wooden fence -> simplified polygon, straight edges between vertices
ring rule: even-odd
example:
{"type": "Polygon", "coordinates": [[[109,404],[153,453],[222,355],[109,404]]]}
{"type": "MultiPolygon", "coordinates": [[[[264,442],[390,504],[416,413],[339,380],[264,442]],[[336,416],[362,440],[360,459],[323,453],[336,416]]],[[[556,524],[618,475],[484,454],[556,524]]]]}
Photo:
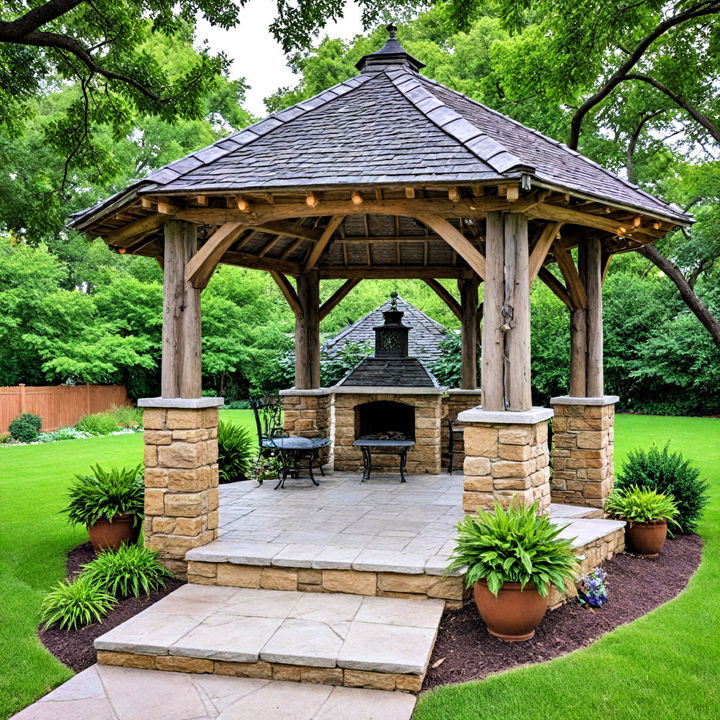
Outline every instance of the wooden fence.
{"type": "Polygon", "coordinates": [[[41,416],[43,432],[74,425],[84,415],[101,412],[116,406],[130,405],[126,388],[121,386],[82,385],[74,386],[27,386],[21,384],[14,387],[0,387],[0,433],[7,433],[10,422],[19,415],[26,412],[41,416]]]}

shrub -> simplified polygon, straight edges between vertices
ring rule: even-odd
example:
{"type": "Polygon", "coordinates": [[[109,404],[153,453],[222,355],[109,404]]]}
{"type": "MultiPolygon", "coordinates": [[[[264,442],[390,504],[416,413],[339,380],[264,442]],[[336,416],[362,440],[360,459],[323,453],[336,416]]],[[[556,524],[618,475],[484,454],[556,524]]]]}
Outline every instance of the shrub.
{"type": "Polygon", "coordinates": [[[679,453],[671,453],[667,444],[662,450],[654,445],[646,451],[640,449],[630,452],[624,465],[616,480],[616,488],[622,489],[632,486],[647,488],[672,496],[679,512],[676,518],[678,532],[689,533],[695,529],[704,507],[708,501],[708,484],[699,478],[700,471],[679,453]]]}
{"type": "Polygon", "coordinates": [[[84,416],[75,425],[76,429],[97,436],[107,435],[118,430],[118,423],[112,412],[104,412],[84,416]]]}
{"type": "Polygon", "coordinates": [[[142,409],[128,406],[113,407],[107,414],[113,417],[118,427],[123,428],[134,429],[143,427],[143,413],[142,409]]]}
{"type": "Polygon", "coordinates": [[[38,442],[50,442],[62,440],[77,439],[85,439],[92,436],[91,434],[83,431],[78,430],[74,427],[65,427],[52,432],[40,433],[38,437],[38,442]]]}
{"type": "Polygon", "coordinates": [[[677,509],[671,497],[653,490],[633,486],[625,488],[616,489],[607,497],[605,505],[605,511],[613,516],[624,519],[631,523],[640,523],[661,520],[666,520],[674,524],[674,519],[677,514],[677,509]]]}
{"type": "Polygon", "coordinates": [[[28,443],[37,441],[42,422],[40,417],[30,413],[23,413],[12,421],[9,426],[10,435],[19,442],[28,443]]]}
{"type": "Polygon", "coordinates": [[[254,439],[246,429],[237,425],[227,422],[219,422],[217,430],[219,478],[220,483],[227,483],[246,479],[249,468],[256,451],[254,439]]]}
{"type": "Polygon", "coordinates": [[[68,516],[70,523],[88,526],[102,518],[110,520],[117,514],[130,514],[134,516],[134,525],[142,517],[144,509],[144,488],[142,467],[103,470],[99,465],[92,468],[93,474],[87,475],[78,475],[69,492],[69,505],[64,511],[68,516]]]}
{"type": "Polygon", "coordinates": [[[563,528],[553,525],[549,516],[537,514],[538,508],[537,503],[527,507],[514,501],[506,511],[497,501],[493,512],[478,510],[476,514],[466,516],[458,525],[458,538],[448,571],[468,567],[465,579],[466,585],[470,587],[480,580],[485,579],[489,589],[496,597],[504,583],[520,583],[522,588],[531,581],[541,596],[547,596],[550,583],[555,586],[563,593],[565,589],[565,581],[573,577],[577,564],[577,559],[571,551],[572,541],[558,537],[563,528]]]}
{"type": "Polygon", "coordinates": [[[41,613],[41,620],[47,628],[55,624],[61,628],[74,629],[95,622],[100,622],[105,615],[112,609],[115,603],[115,598],[104,589],[91,581],[88,577],[82,575],[72,582],[60,582],[48,594],[43,601],[41,613]]]}
{"type": "Polygon", "coordinates": [[[225,403],[225,409],[250,409],[250,400],[232,400],[232,401],[225,403]]]}
{"type": "Polygon", "coordinates": [[[147,594],[165,585],[165,580],[174,576],[158,561],[158,553],[141,545],[123,545],[116,551],[103,551],[91,562],[84,567],[83,577],[87,577],[89,581],[116,597],[138,596],[142,594],[147,594]]]}

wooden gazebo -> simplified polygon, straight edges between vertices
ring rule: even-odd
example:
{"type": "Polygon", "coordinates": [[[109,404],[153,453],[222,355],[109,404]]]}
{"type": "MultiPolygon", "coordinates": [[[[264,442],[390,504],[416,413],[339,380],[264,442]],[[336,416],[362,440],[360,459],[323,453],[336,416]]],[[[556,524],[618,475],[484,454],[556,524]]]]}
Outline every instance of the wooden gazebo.
{"type": "Polygon", "coordinates": [[[529,292],[534,279],[546,283],[570,311],[572,345],[569,396],[552,404],[564,417],[584,417],[585,427],[556,422],[556,447],[570,455],[579,448],[600,453],[586,468],[563,469],[563,455],[554,458],[554,493],[566,498],[576,495],[598,505],[612,482],[611,414],[614,399],[604,397],[601,285],[611,257],[655,241],[691,218],[557,142],[419,74],[422,64],[401,48],[392,25],[384,48],[359,60],[357,76],[160,169],[107,200],[75,216],[70,225],[91,237],[102,237],[113,251],[155,257],[164,269],[165,291],[161,398],[147,400],[147,434],[148,536],[169,557],[182,558],[182,550],[211,540],[217,527],[213,428],[219,402],[201,397],[200,297],[219,262],[270,271],[296,316],[296,390],[312,391],[320,386],[318,324],[362,278],[420,278],[430,284],[463,322],[463,388],[475,389],[479,283],[485,283],[482,310],[482,408],[466,412],[466,508],[470,509],[503,492],[519,490],[546,503],[549,497],[547,450],[543,427],[553,411],[531,407],[529,292]],[[322,306],[319,301],[320,281],[339,278],[347,281],[322,306]],[[523,482],[497,483],[503,464],[526,465],[511,469],[523,482]],[[447,291],[438,279],[457,279],[459,299],[447,291]],[[532,427],[527,442],[506,433],[532,427]],[[512,453],[503,448],[511,445],[530,448],[512,453]],[[584,436],[596,430],[599,440],[584,436]]]}

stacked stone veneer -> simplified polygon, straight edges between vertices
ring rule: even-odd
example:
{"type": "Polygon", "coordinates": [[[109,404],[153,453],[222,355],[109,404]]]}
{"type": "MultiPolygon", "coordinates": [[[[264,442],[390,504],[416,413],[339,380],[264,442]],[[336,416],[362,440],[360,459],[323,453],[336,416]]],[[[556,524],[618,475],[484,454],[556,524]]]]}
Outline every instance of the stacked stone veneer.
{"type": "MultiPolygon", "coordinates": [[[[217,442],[218,407],[202,407],[206,402],[215,401],[220,405],[223,400],[216,398],[205,398],[197,401],[177,401],[181,404],[195,404],[201,407],[167,407],[147,406],[148,401],[157,403],[157,399],[141,400],[138,405],[144,406],[145,474],[145,545],[157,550],[163,563],[180,577],[185,577],[187,564],[184,558],[187,551],[206,544],[217,538],[219,521],[217,442]]],[[[163,400],[170,405],[173,400],[163,400]]]]}
{"type": "Polygon", "coordinates": [[[553,501],[563,503],[591,507],[601,508],[612,489],[614,480],[614,406],[618,399],[615,395],[595,398],[578,398],[563,396],[550,399],[555,414],[553,422],[552,475],[551,493],[553,501]]]}
{"type": "Polygon", "coordinates": [[[478,409],[466,411],[458,416],[465,428],[464,435],[465,447],[463,509],[467,512],[473,512],[478,508],[491,509],[496,499],[506,506],[517,495],[527,503],[538,502],[540,511],[546,511],[550,503],[550,478],[547,419],[552,416],[552,411],[540,407],[526,412],[488,412],[478,409]]]}
{"type": "MultiPolygon", "coordinates": [[[[360,449],[351,445],[357,436],[356,429],[355,407],[362,404],[377,401],[389,401],[407,404],[415,408],[415,445],[408,453],[406,466],[409,473],[425,473],[438,474],[441,470],[441,428],[444,411],[442,400],[443,391],[439,389],[430,393],[417,393],[404,389],[400,392],[384,392],[378,388],[368,392],[352,392],[344,391],[334,393],[333,411],[334,447],[334,468],[339,471],[354,472],[362,470],[362,457],[360,449]]],[[[379,471],[397,471],[399,463],[398,451],[385,452],[373,450],[372,455],[373,468],[379,471]]]]}
{"type": "MultiPolygon", "coordinates": [[[[281,391],[283,402],[283,428],[290,436],[313,437],[331,437],[332,433],[331,425],[332,417],[332,395],[324,389],[316,390],[289,390],[281,391]]],[[[333,465],[333,448],[331,446],[320,451],[321,463],[333,465]]]]}
{"type": "Polygon", "coordinates": [[[446,600],[446,607],[456,608],[461,606],[465,592],[463,578],[458,575],[445,576],[441,574],[361,571],[349,569],[322,569],[264,566],[219,562],[189,561],[188,566],[188,581],[197,584],[293,591],[333,593],[342,593],[371,596],[410,598],[438,598],[446,600]]]}
{"type": "MultiPolygon", "coordinates": [[[[460,412],[474,408],[481,403],[481,390],[449,389],[443,399],[443,405],[445,410],[441,428],[441,443],[442,455],[445,455],[449,447],[449,427],[448,420],[456,420],[460,412]]],[[[463,441],[456,435],[454,448],[455,452],[453,471],[462,470],[464,457],[463,452],[463,441]]],[[[444,457],[442,461],[443,467],[447,469],[449,458],[444,457]]]]}

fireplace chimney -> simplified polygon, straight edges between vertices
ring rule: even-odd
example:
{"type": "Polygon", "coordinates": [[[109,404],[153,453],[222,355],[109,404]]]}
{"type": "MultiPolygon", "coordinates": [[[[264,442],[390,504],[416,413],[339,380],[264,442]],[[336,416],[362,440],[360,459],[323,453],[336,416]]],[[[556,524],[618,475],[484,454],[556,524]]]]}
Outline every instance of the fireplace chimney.
{"type": "Polygon", "coordinates": [[[397,292],[391,292],[391,306],[389,310],[383,312],[384,324],[373,328],[375,335],[375,358],[385,357],[404,358],[408,357],[408,336],[411,328],[402,324],[403,311],[397,309],[397,292]]]}

